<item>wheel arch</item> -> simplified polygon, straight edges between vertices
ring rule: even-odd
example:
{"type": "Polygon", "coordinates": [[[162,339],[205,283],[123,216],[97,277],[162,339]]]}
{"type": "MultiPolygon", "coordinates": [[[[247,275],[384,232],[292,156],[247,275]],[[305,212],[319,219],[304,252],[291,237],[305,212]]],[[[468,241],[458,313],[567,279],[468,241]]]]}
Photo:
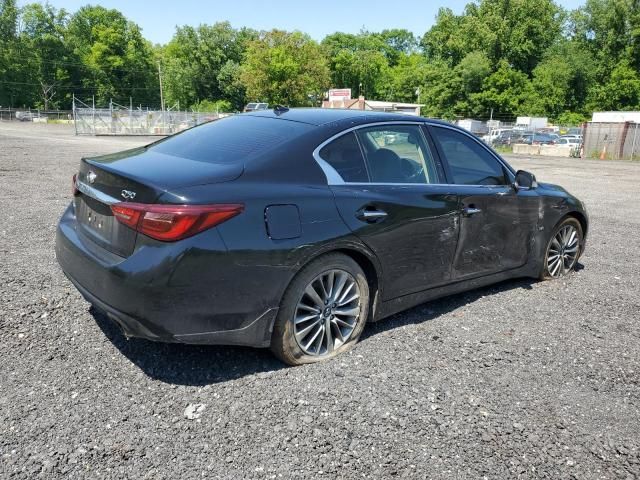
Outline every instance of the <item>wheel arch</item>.
{"type": "MultiPolygon", "coordinates": [[[[334,253],[342,254],[354,260],[362,269],[365,274],[370,290],[370,307],[368,321],[377,321],[377,315],[380,310],[379,306],[383,287],[382,276],[382,268],[375,254],[362,244],[354,242],[349,242],[344,244],[334,245],[328,248],[323,248],[305,259],[305,261],[300,263],[298,271],[321,256],[334,253]]],[[[293,281],[294,276],[289,283],[293,281]]]]}
{"type": "Polygon", "coordinates": [[[353,259],[360,267],[364,272],[368,282],[370,291],[370,302],[369,321],[375,321],[375,316],[378,310],[378,304],[380,296],[380,282],[379,273],[371,258],[359,251],[352,249],[345,248],[334,250],[333,252],[343,254],[353,259]]]}
{"type": "Polygon", "coordinates": [[[559,223],[568,217],[573,217],[577,219],[581,226],[583,235],[586,239],[588,228],[588,222],[586,216],[582,213],[578,211],[570,211],[565,216],[560,219],[559,223]]]}

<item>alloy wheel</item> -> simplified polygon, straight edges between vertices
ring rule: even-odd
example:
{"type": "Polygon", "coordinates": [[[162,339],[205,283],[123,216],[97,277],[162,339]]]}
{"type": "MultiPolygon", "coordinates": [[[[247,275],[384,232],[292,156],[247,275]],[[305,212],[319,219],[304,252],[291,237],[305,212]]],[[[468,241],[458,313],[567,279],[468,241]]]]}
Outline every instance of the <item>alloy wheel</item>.
{"type": "Polygon", "coordinates": [[[354,277],[344,270],[332,269],[319,275],[308,284],[296,307],[293,320],[294,328],[294,336],[299,347],[306,355],[315,356],[326,356],[347,342],[354,330],[360,317],[361,299],[359,287],[354,277]]]}
{"type": "Polygon", "coordinates": [[[547,269],[550,276],[555,278],[560,277],[568,273],[575,265],[578,256],[580,244],[580,238],[576,227],[568,223],[559,230],[550,242],[547,255],[547,269]]]}

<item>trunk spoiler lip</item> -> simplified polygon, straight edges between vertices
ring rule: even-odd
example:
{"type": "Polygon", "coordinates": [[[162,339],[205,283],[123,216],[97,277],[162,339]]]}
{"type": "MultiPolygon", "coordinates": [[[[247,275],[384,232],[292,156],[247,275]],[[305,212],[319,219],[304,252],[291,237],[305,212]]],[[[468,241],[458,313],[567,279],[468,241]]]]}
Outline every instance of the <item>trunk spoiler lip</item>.
{"type": "MultiPolygon", "coordinates": [[[[245,171],[245,163],[227,164],[209,162],[208,165],[212,165],[212,168],[218,168],[229,174],[227,178],[217,179],[212,175],[198,180],[175,183],[169,186],[160,184],[151,179],[124,171],[110,165],[109,163],[100,161],[101,156],[96,157],[82,157],[81,162],[114,175],[121,176],[132,181],[152,188],[162,193],[168,193],[177,188],[181,188],[220,183],[237,180],[245,171]]],[[[136,151],[142,149],[132,149],[136,151]]],[[[194,161],[190,159],[185,160],[194,161]]]]}
{"type": "Polygon", "coordinates": [[[78,191],[100,202],[109,205],[113,205],[122,201],[109,195],[95,188],[88,185],[80,180],[76,180],[76,187],[78,191]]]}

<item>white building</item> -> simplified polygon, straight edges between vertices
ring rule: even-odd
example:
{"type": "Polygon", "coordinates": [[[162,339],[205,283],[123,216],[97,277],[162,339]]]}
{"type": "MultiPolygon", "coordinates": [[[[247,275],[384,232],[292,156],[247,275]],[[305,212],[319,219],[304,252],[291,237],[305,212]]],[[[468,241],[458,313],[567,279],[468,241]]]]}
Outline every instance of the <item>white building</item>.
{"type": "Polygon", "coordinates": [[[640,123],[640,111],[608,111],[606,112],[594,112],[592,118],[592,122],[603,123],[623,123],[627,122],[640,123]]]}
{"type": "Polygon", "coordinates": [[[399,113],[416,116],[420,116],[420,110],[423,104],[419,104],[396,102],[377,101],[373,100],[366,100],[362,95],[357,99],[349,99],[327,100],[323,101],[322,108],[354,109],[372,111],[399,113]]]}

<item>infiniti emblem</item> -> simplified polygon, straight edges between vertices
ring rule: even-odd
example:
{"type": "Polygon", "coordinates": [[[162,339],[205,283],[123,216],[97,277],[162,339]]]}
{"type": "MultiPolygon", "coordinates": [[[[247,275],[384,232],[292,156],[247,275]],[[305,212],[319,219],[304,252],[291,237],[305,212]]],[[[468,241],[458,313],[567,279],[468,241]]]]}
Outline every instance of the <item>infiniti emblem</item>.
{"type": "Polygon", "coordinates": [[[93,171],[90,171],[87,173],[87,177],[86,177],[89,183],[93,184],[94,183],[97,176],[93,171]]]}
{"type": "Polygon", "coordinates": [[[127,190],[122,190],[121,193],[121,195],[124,199],[129,200],[134,199],[136,195],[136,192],[131,191],[127,190]]]}

